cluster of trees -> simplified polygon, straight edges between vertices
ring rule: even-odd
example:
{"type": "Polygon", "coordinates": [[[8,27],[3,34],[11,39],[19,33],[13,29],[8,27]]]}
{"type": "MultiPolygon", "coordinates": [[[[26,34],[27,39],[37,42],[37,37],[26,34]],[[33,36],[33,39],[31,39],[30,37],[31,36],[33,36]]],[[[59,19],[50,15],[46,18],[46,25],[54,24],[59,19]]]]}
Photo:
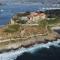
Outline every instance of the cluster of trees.
{"type": "Polygon", "coordinates": [[[22,20],[20,16],[15,16],[17,17],[13,17],[13,19],[16,23],[20,24],[24,24],[28,21],[26,20],[22,20]]]}
{"type": "Polygon", "coordinates": [[[60,18],[60,9],[53,9],[49,10],[46,10],[45,12],[48,16],[49,18],[59,16],[60,18]]]}

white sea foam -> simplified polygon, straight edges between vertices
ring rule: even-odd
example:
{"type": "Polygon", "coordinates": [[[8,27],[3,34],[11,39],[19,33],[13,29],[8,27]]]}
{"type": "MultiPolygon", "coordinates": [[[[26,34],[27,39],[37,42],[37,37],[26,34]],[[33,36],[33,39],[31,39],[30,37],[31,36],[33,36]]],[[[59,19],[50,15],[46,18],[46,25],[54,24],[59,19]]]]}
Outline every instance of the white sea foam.
{"type": "Polygon", "coordinates": [[[49,48],[49,46],[53,45],[59,47],[60,47],[60,45],[57,45],[60,43],[60,39],[56,40],[58,41],[49,42],[45,44],[44,43],[40,44],[36,44],[32,46],[34,47],[26,48],[18,48],[20,49],[13,51],[15,50],[13,50],[9,52],[7,52],[0,54],[0,60],[12,60],[16,59],[17,56],[22,54],[24,52],[29,52],[33,53],[36,49],[43,48],[49,48]]]}
{"type": "Polygon", "coordinates": [[[3,12],[5,10],[1,9],[0,11],[3,12]]]}

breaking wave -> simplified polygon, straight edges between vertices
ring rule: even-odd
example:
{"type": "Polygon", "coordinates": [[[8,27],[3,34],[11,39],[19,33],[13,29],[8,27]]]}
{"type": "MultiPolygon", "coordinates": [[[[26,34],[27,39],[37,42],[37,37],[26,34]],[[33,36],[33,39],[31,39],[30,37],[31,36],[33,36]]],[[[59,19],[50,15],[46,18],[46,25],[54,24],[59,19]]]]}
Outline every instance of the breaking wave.
{"type": "Polygon", "coordinates": [[[45,44],[44,43],[38,44],[36,44],[31,47],[27,48],[23,48],[23,47],[16,50],[15,51],[13,50],[9,52],[5,52],[0,54],[0,60],[60,60],[60,39],[56,40],[58,41],[49,42],[45,44]]]}

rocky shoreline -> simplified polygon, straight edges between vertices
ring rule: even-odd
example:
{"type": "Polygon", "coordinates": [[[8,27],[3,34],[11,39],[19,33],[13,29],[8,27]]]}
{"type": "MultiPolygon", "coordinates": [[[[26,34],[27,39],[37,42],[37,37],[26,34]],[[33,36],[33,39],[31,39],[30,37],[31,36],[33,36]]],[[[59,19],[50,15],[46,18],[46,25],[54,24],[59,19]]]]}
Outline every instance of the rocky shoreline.
{"type": "MultiPolygon", "coordinates": [[[[41,37],[31,38],[25,41],[23,41],[21,42],[21,41],[15,42],[15,43],[9,43],[8,42],[6,43],[7,44],[6,46],[4,45],[3,49],[2,47],[0,48],[0,53],[3,53],[3,52],[8,52],[13,50],[16,50],[23,47],[24,48],[32,47],[33,45],[35,45],[35,44],[48,43],[49,42],[57,41],[58,38],[54,38],[54,39],[47,39],[43,37],[42,39],[41,37]]],[[[1,44],[2,44],[2,43],[1,44]]],[[[1,46],[2,46],[2,45],[1,46]]]]}

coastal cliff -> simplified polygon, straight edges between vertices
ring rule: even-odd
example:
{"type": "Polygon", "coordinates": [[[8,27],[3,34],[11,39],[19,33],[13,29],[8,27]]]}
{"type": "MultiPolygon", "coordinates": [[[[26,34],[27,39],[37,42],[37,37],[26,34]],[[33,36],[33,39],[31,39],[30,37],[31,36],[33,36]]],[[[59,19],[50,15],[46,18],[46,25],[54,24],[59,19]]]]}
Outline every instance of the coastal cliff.
{"type": "Polygon", "coordinates": [[[33,46],[34,44],[45,43],[49,42],[50,41],[51,42],[55,40],[57,40],[57,38],[60,38],[59,34],[54,31],[54,29],[52,30],[51,28],[55,26],[59,26],[60,28],[60,18],[59,17],[55,18],[57,17],[53,17],[56,19],[51,20],[51,18],[48,18],[50,19],[49,21],[47,16],[44,12],[31,12],[31,15],[28,11],[27,14],[29,15],[24,15],[27,13],[22,13],[22,16],[19,12],[19,15],[14,16],[12,19],[12,21],[16,22],[12,24],[11,23],[6,25],[6,26],[0,29],[0,52],[5,51],[14,50],[22,47],[26,47],[25,48],[33,46]],[[29,21],[31,23],[26,22],[29,21]],[[33,19],[30,18],[34,17],[33,18],[33,19]],[[37,23],[36,21],[37,19],[37,23]],[[27,19],[28,17],[28,20],[27,19]]]}
{"type": "Polygon", "coordinates": [[[47,36],[43,35],[44,36],[40,36],[39,34],[35,36],[31,36],[26,38],[22,38],[10,39],[12,40],[8,39],[4,40],[5,41],[0,41],[0,53],[3,52],[10,51],[11,50],[15,50],[19,48],[23,48],[21,47],[27,48],[32,46],[36,44],[45,43],[50,42],[58,40],[54,37],[57,37],[52,35],[51,37],[51,35],[47,36]]]}

